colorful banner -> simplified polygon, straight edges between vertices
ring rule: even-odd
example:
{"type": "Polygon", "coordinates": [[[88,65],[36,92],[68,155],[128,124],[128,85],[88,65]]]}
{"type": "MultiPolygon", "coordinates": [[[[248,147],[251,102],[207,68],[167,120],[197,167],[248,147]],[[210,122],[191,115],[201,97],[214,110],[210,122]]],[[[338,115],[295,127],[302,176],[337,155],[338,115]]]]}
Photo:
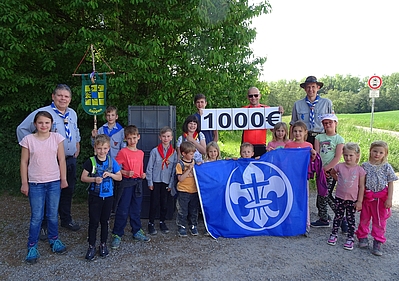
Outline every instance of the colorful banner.
{"type": "Polygon", "coordinates": [[[301,149],[279,149],[266,153],[258,160],[251,159],[223,160],[195,165],[195,173],[205,224],[210,234],[215,238],[221,237],[236,238],[261,235],[280,236],[294,236],[304,234],[306,230],[307,208],[308,197],[307,186],[307,172],[310,159],[310,148],[301,149]]]}
{"type": "Polygon", "coordinates": [[[82,74],[82,106],[85,112],[91,115],[100,115],[104,113],[106,108],[106,74],[91,73],[93,74],[82,74]]]}

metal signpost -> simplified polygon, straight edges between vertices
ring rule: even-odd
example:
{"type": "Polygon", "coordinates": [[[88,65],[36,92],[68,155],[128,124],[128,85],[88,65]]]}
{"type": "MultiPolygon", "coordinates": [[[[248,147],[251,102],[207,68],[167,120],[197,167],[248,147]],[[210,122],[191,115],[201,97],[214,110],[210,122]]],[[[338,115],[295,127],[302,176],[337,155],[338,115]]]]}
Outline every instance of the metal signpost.
{"type": "Polygon", "coordinates": [[[378,97],[379,97],[379,90],[377,90],[381,87],[382,83],[382,78],[378,76],[374,75],[370,77],[368,81],[368,86],[370,87],[370,91],[369,96],[372,100],[371,118],[370,125],[370,132],[372,132],[374,115],[374,108],[375,98],[378,97]]]}

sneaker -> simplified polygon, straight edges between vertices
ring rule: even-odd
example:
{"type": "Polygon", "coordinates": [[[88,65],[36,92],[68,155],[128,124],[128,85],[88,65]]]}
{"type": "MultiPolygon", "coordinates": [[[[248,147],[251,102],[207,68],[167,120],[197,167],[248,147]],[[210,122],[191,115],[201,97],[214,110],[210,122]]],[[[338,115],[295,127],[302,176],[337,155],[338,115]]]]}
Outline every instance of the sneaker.
{"type": "Polygon", "coordinates": [[[330,227],[330,225],[329,221],[325,221],[325,220],[320,219],[314,222],[311,222],[310,226],[312,227],[319,228],[326,227],[330,227]]]}
{"type": "Polygon", "coordinates": [[[376,240],[373,240],[373,245],[372,254],[378,256],[382,256],[381,245],[382,243],[376,240]]]}
{"type": "Polygon", "coordinates": [[[336,245],[337,239],[337,235],[331,234],[327,242],[327,244],[332,245],[332,246],[336,245]]]}
{"type": "Polygon", "coordinates": [[[58,254],[62,254],[66,252],[66,246],[58,239],[52,240],[54,239],[51,239],[49,240],[50,246],[53,252],[58,254]]]}
{"type": "Polygon", "coordinates": [[[348,238],[345,243],[343,247],[344,249],[349,250],[353,250],[354,241],[353,238],[348,238]]]}
{"type": "Polygon", "coordinates": [[[61,227],[63,227],[69,230],[74,231],[78,231],[80,229],[80,225],[72,221],[66,224],[64,223],[61,223],[61,227]]]}
{"type": "Polygon", "coordinates": [[[39,239],[42,241],[46,241],[48,238],[48,232],[46,227],[42,227],[40,231],[39,239]]]}
{"type": "Polygon", "coordinates": [[[160,224],[159,227],[160,225],[160,230],[164,233],[166,234],[170,232],[169,231],[168,227],[167,227],[165,222],[161,221],[160,220],[160,224]]]}
{"type": "Polygon", "coordinates": [[[112,233],[112,237],[113,239],[111,244],[111,248],[114,249],[118,249],[120,245],[121,241],[121,237],[117,236],[119,235],[113,234],[112,233]]]}
{"type": "Polygon", "coordinates": [[[95,256],[96,250],[94,246],[89,245],[85,258],[86,260],[90,261],[94,260],[95,256]]]}
{"type": "Polygon", "coordinates": [[[99,247],[99,255],[103,258],[107,257],[109,255],[109,251],[108,251],[106,243],[101,243],[99,247]]]}
{"type": "Polygon", "coordinates": [[[178,233],[180,237],[187,237],[187,232],[184,226],[179,226],[178,229],[178,233]]]}
{"type": "Polygon", "coordinates": [[[139,241],[147,242],[151,241],[151,238],[147,237],[142,229],[140,229],[140,230],[136,232],[133,236],[134,240],[139,241]]]}
{"type": "Polygon", "coordinates": [[[368,238],[360,238],[359,241],[359,248],[368,248],[369,244],[368,246],[368,238]]]}
{"type": "Polygon", "coordinates": [[[342,234],[346,235],[348,232],[348,224],[346,219],[345,216],[341,223],[341,228],[342,234]]]}
{"type": "Polygon", "coordinates": [[[35,264],[40,256],[40,255],[37,249],[37,244],[34,245],[28,248],[28,250],[27,255],[25,261],[30,264],[35,264]]]}
{"type": "Polygon", "coordinates": [[[209,232],[206,230],[205,229],[204,236],[209,237],[211,236],[209,232]]]}
{"type": "Polygon", "coordinates": [[[148,223],[148,233],[151,235],[156,235],[157,233],[157,231],[154,226],[154,223],[148,223]]]}
{"type": "Polygon", "coordinates": [[[198,231],[196,226],[192,225],[190,228],[190,231],[191,235],[196,236],[198,235],[198,231]]]}

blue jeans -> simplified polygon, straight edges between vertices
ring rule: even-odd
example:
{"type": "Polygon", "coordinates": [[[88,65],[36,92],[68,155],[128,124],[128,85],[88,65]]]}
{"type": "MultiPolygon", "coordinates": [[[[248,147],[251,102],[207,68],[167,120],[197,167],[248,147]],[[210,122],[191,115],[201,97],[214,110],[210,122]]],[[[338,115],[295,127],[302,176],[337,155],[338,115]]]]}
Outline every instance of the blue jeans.
{"type": "Polygon", "coordinates": [[[41,226],[44,214],[44,208],[46,204],[46,212],[48,235],[49,239],[58,239],[58,210],[60,195],[61,193],[60,180],[46,183],[29,183],[29,191],[28,195],[31,208],[31,216],[29,234],[28,242],[28,246],[32,246],[38,242],[41,226]]]}
{"type": "Polygon", "coordinates": [[[112,233],[117,235],[120,237],[124,235],[124,230],[126,226],[127,222],[127,218],[130,217],[130,223],[132,230],[133,235],[142,228],[140,217],[143,191],[142,190],[142,179],[138,178],[130,179],[123,178],[121,185],[123,189],[122,195],[119,202],[115,215],[114,227],[112,233]]]}
{"type": "Polygon", "coordinates": [[[189,226],[193,226],[191,225],[197,226],[198,220],[198,216],[199,200],[198,193],[197,193],[178,192],[177,205],[177,212],[178,210],[177,218],[177,225],[186,227],[187,221],[188,218],[188,222],[189,226]]]}

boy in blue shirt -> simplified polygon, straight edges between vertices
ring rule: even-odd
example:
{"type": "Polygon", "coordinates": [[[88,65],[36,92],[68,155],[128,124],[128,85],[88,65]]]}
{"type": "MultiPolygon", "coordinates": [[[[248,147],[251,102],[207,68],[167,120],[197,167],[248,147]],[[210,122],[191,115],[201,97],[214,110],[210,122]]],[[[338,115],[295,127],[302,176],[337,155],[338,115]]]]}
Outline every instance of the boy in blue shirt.
{"type": "MultiPolygon", "coordinates": [[[[105,117],[107,122],[97,130],[93,128],[91,138],[92,145],[94,148],[94,138],[99,134],[103,134],[107,135],[110,139],[110,147],[109,154],[114,160],[120,149],[126,146],[124,142],[124,130],[122,126],[117,122],[118,118],[118,111],[116,107],[112,106],[108,106],[105,111],[105,117]]],[[[121,187],[119,182],[115,182],[114,189],[114,200],[112,208],[112,213],[114,213],[116,209],[122,193],[121,187]]]]}
{"type": "Polygon", "coordinates": [[[118,163],[108,155],[110,148],[110,138],[103,134],[95,136],[94,145],[96,156],[92,157],[84,162],[83,169],[80,181],[90,183],[89,190],[88,206],[89,208],[89,217],[88,238],[89,246],[85,258],[88,260],[93,260],[96,252],[95,246],[97,229],[100,222],[101,226],[101,243],[99,247],[99,255],[105,258],[108,254],[106,243],[108,236],[108,222],[110,217],[113,200],[113,180],[119,181],[123,178],[118,163]]]}

